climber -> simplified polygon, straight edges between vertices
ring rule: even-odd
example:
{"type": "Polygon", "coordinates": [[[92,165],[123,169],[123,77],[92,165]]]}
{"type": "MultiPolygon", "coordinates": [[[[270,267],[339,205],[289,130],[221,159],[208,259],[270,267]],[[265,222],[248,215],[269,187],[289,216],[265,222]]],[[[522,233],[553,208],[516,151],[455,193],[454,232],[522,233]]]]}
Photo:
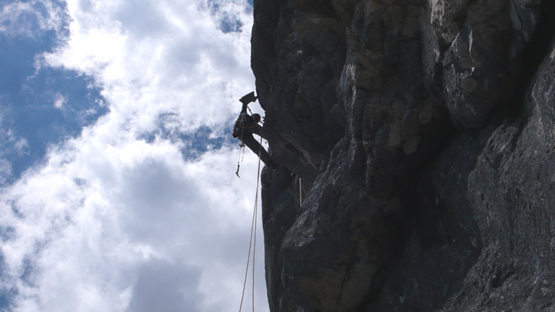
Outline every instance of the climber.
{"type": "Polygon", "coordinates": [[[240,99],[243,105],[239,116],[235,123],[233,131],[233,137],[238,138],[256,154],[260,154],[260,159],[267,165],[274,169],[277,168],[277,164],[273,161],[268,153],[253,136],[254,133],[262,137],[262,132],[263,128],[259,124],[261,117],[259,114],[255,114],[249,115],[247,112],[247,108],[249,103],[256,101],[257,97],[251,92],[240,99]]]}

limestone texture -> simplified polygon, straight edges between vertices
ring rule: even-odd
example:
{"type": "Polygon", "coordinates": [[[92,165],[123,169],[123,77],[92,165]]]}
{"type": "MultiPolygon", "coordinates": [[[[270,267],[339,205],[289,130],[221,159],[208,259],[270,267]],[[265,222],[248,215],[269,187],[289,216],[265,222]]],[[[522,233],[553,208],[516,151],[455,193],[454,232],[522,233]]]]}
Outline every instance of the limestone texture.
{"type": "Polygon", "coordinates": [[[254,24],[252,34],[252,69],[256,77],[256,91],[265,113],[264,134],[278,169],[264,168],[262,175],[263,222],[265,238],[265,267],[270,311],[316,312],[417,311],[555,311],[555,46],[555,0],[254,0],[254,24]]]}

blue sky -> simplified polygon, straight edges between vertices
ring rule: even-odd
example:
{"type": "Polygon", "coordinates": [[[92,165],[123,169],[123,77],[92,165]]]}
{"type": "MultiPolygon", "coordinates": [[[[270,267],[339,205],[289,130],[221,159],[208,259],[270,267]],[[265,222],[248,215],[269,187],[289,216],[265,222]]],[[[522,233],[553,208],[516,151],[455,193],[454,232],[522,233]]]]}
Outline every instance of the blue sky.
{"type": "MultiPolygon", "coordinates": [[[[239,304],[255,190],[257,158],[248,154],[242,166],[242,180],[234,176],[238,155],[237,143],[228,134],[240,107],[238,98],[254,89],[254,78],[250,69],[250,33],[252,25],[252,2],[241,0],[201,1],[156,0],[128,1],[124,0],[16,1],[1,0],[0,5],[0,276],[0,308],[4,311],[235,311],[239,304]]],[[[257,311],[268,310],[262,268],[257,274],[257,311]]],[[[258,262],[263,262],[260,243],[258,262]]]]}

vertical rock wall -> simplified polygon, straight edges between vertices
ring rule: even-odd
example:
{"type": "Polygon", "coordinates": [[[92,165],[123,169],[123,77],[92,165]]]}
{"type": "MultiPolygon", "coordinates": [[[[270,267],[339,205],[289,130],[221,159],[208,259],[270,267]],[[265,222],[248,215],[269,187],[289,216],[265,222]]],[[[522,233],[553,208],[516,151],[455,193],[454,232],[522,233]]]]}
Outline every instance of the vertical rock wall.
{"type": "Polygon", "coordinates": [[[555,165],[554,110],[555,63],[552,45],[555,15],[554,1],[526,0],[255,0],[252,45],[252,64],[260,103],[266,112],[264,130],[273,157],[280,165],[277,170],[266,168],[263,174],[263,216],[266,251],[266,275],[271,311],[526,311],[555,309],[553,251],[555,240],[555,165]]]}

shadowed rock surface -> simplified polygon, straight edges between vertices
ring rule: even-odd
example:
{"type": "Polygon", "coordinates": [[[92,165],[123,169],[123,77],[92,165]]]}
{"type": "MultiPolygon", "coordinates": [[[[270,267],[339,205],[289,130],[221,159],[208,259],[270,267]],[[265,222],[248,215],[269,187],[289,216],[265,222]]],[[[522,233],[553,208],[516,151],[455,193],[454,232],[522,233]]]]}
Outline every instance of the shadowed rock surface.
{"type": "Polygon", "coordinates": [[[265,168],[262,179],[263,214],[266,254],[266,277],[271,311],[555,311],[555,51],[553,44],[555,25],[555,1],[539,0],[254,0],[254,23],[252,35],[252,64],[259,100],[266,113],[264,130],[273,157],[280,165],[277,170],[265,168]]]}

